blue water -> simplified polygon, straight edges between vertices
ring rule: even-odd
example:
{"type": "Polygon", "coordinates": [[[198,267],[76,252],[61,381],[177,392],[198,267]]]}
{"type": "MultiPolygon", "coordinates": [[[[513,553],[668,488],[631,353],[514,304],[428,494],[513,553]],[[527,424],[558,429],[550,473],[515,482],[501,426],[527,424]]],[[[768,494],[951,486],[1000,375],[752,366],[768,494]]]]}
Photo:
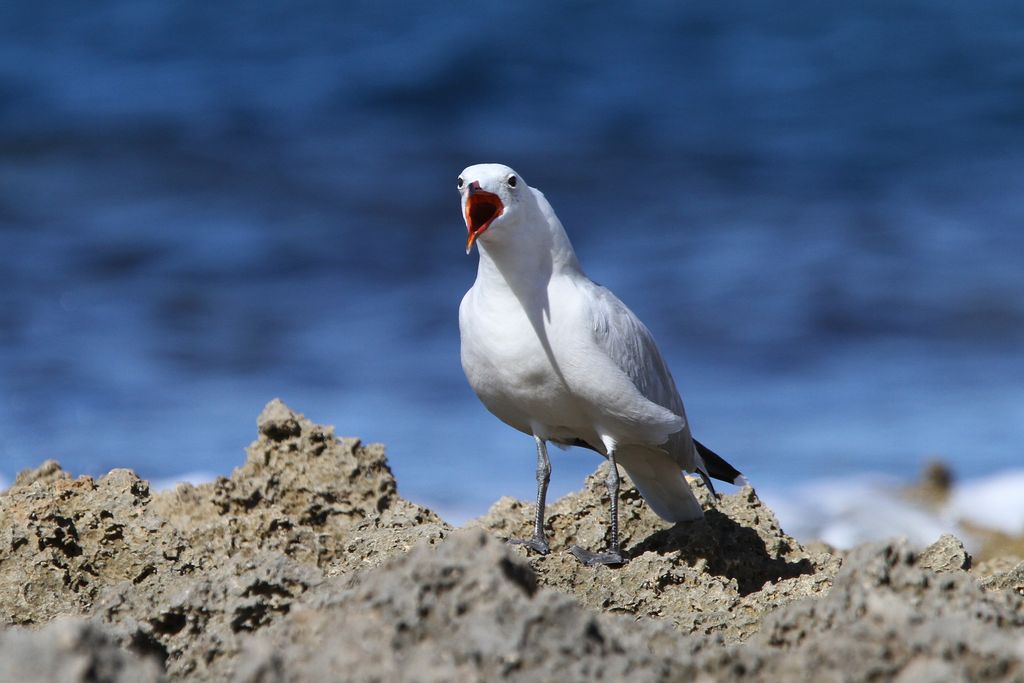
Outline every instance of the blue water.
{"type": "MultiPolygon", "coordinates": [[[[77,474],[130,465],[146,477],[171,478],[198,471],[225,474],[241,462],[263,403],[275,396],[342,433],[385,442],[403,494],[459,518],[480,513],[500,495],[533,496],[533,444],[486,413],[466,386],[458,360],[457,306],[475,274],[475,255],[467,258],[454,178],[466,164],[506,162],[547,195],[564,222],[589,275],[616,291],[650,326],[678,379],[696,435],[770,489],[873,471],[909,480],[927,457],[944,456],[961,476],[984,475],[1021,463],[1024,421],[1024,7],[1016,2],[663,3],[613,10],[586,3],[367,4],[128,2],[7,3],[0,8],[0,478],[52,457],[77,474]]],[[[573,449],[555,456],[553,494],[576,488],[598,458],[573,449]]]]}

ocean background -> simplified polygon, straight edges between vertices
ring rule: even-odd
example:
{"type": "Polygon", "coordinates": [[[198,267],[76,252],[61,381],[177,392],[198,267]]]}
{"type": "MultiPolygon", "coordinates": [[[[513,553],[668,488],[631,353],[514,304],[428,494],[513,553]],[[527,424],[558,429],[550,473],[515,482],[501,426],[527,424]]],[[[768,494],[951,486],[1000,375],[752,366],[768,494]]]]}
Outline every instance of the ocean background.
{"type": "MultiPolygon", "coordinates": [[[[589,276],[614,290],[651,328],[679,383],[696,436],[743,470],[792,532],[841,544],[901,533],[926,542],[967,516],[1020,533],[1024,526],[1024,9],[1020,2],[667,3],[608,6],[591,3],[210,3],[101,0],[0,5],[0,482],[51,457],[77,475],[128,466],[160,483],[208,479],[241,464],[262,406],[274,396],[343,434],[385,443],[403,495],[458,522],[483,513],[501,494],[533,499],[533,442],[487,414],[466,384],[459,362],[457,307],[475,275],[476,255],[467,257],[455,177],[473,162],[506,162],[548,197],[564,223],[589,276]],[[953,501],[938,514],[916,510],[898,495],[931,458],[949,462],[960,484],[953,501]]],[[[600,459],[587,450],[554,451],[552,497],[577,488],[600,459]]]]}

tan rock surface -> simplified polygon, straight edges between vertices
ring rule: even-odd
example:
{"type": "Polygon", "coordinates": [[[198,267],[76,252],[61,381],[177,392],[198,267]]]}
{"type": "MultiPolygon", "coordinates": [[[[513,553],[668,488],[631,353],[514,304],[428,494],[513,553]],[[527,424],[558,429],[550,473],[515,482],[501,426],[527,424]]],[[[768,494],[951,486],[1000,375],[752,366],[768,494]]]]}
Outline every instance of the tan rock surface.
{"type": "Polygon", "coordinates": [[[669,526],[652,514],[626,480],[622,498],[621,540],[631,561],[620,567],[583,567],[565,551],[569,544],[603,547],[608,524],[602,468],[588,479],[583,489],[551,504],[548,520],[553,553],[542,558],[501,540],[530,534],[531,506],[507,498],[457,533],[434,513],[401,498],[381,447],[341,438],[273,400],[258,418],[259,437],[232,476],[159,494],[128,470],[115,470],[100,478],[73,478],[52,461],[22,474],[0,498],[0,612],[8,628],[0,631],[0,670],[30,682],[56,676],[75,681],[180,680],[196,681],[417,680],[783,680],[904,681],[924,679],[1015,681],[1024,680],[1024,583],[1018,561],[989,560],[971,572],[971,559],[958,538],[944,537],[920,552],[895,542],[871,544],[840,554],[819,543],[806,547],[784,533],[774,515],[749,487],[713,502],[701,485],[695,485],[706,510],[706,520],[669,526]]]}

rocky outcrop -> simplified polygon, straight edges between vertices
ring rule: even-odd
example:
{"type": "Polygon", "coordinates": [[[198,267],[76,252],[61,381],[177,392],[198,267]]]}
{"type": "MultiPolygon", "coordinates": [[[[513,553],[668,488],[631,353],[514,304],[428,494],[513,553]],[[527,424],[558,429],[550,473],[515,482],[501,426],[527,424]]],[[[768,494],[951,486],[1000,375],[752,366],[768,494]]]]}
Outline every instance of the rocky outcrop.
{"type": "Polygon", "coordinates": [[[583,489],[549,505],[550,554],[540,558],[502,540],[530,535],[531,508],[503,498],[483,517],[455,531],[434,513],[401,498],[381,446],[340,438],[275,400],[262,413],[244,466],[212,483],[156,494],[129,470],[115,470],[100,479],[73,478],[52,461],[21,475],[0,498],[0,612],[8,627],[0,632],[0,680],[170,681],[443,680],[850,680],[1024,680],[1024,563],[990,561],[975,570],[962,543],[948,535],[920,552],[898,542],[867,545],[841,555],[824,546],[805,547],[784,533],[772,513],[749,487],[714,501],[699,482],[693,485],[706,510],[705,520],[669,526],[655,517],[625,479],[620,509],[623,547],[631,561],[620,567],[584,567],[565,551],[572,542],[597,549],[605,543],[607,509],[602,468],[588,479],[583,489]]]}

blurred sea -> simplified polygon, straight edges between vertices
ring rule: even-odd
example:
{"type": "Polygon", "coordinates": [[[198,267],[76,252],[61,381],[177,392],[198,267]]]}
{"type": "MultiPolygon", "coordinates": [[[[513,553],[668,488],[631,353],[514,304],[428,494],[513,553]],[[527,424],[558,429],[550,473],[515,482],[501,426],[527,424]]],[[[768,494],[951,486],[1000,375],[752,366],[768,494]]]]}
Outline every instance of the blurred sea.
{"type": "MultiPolygon", "coordinates": [[[[160,481],[225,474],[241,462],[262,405],[274,396],[343,434],[385,442],[403,494],[458,521],[481,513],[502,494],[533,498],[532,442],[491,417],[468,389],[459,364],[456,307],[475,274],[476,256],[466,258],[455,178],[464,166],[483,161],[507,162],[550,198],[591,277],[613,289],[652,329],[679,382],[696,435],[745,471],[789,523],[806,535],[890,535],[909,517],[882,504],[930,458],[945,458],[963,481],[990,492],[964,510],[986,509],[1024,529],[1022,463],[1024,432],[1024,7],[1018,2],[652,3],[612,8],[588,3],[171,3],[103,0],[89,3],[7,3],[0,7],[0,480],[53,457],[77,475],[125,465],[160,481]]],[[[577,488],[599,459],[576,449],[554,455],[553,496],[577,488]]]]}

